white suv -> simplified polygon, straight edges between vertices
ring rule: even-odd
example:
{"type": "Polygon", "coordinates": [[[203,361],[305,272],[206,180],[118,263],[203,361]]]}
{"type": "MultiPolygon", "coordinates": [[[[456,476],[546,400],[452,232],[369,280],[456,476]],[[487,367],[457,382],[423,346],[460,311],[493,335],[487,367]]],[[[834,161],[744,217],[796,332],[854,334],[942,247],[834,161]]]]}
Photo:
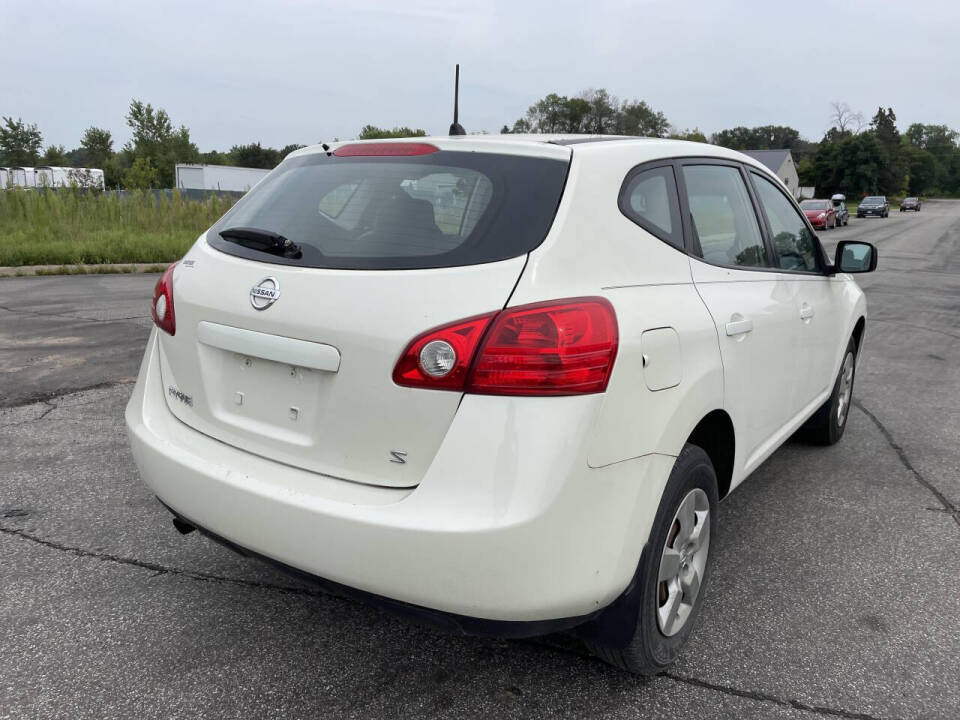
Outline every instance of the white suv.
{"type": "Polygon", "coordinates": [[[747,156],[714,146],[666,140],[561,136],[468,136],[318,146],[295,152],[242,199],[156,284],[153,329],[126,416],[133,453],[142,476],[186,533],[195,527],[243,552],[309,575],[321,583],[460,632],[518,637],[572,628],[600,657],[635,672],[656,673],[674,660],[693,627],[707,581],[718,502],[799,428],[814,442],[834,444],[844,432],[866,315],[864,295],[847,273],[873,270],[877,252],[867,243],[840,243],[835,264],[828,261],[808,221],[777,178],[747,156]]]}

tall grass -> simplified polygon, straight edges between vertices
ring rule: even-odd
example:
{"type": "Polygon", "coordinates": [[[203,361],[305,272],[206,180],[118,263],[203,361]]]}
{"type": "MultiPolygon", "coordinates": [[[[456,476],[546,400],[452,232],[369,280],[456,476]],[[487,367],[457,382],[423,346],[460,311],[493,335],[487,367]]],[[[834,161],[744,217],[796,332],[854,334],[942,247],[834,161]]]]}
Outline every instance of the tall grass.
{"type": "Polygon", "coordinates": [[[234,200],[213,195],[203,201],[186,200],[175,190],[170,198],[143,191],[136,191],[124,196],[63,190],[59,191],[25,191],[21,189],[0,190],[0,266],[105,263],[165,263],[179,258],[205,229],[211,225],[233,204],[234,200]]]}

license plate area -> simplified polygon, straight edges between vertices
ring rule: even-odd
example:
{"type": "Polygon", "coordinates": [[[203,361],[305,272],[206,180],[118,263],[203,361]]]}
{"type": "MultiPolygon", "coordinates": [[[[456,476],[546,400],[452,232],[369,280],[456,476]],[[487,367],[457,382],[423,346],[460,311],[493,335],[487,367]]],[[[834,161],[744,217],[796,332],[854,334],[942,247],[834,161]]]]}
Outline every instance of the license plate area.
{"type": "Polygon", "coordinates": [[[211,414],[218,422],[261,440],[266,437],[282,443],[307,448],[315,443],[315,431],[322,423],[323,396],[335,374],[269,360],[209,346],[199,345],[200,363],[204,379],[205,394],[211,414]]]}

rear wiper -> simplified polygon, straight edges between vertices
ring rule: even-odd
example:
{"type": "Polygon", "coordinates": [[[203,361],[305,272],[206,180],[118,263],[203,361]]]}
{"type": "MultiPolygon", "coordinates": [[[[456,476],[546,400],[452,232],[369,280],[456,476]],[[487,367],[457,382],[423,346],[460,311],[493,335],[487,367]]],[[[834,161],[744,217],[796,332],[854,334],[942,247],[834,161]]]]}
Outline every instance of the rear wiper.
{"type": "Polygon", "coordinates": [[[284,236],[274,232],[250,227],[232,227],[220,231],[219,235],[226,240],[248,248],[293,259],[300,258],[302,254],[299,246],[284,236]]]}

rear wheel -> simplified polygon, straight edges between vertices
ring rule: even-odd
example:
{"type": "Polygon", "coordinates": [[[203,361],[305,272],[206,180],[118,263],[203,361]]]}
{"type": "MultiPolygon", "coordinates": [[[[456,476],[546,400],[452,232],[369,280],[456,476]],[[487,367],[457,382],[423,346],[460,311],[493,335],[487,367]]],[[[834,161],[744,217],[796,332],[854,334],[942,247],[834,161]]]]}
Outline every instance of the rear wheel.
{"type": "Polygon", "coordinates": [[[851,339],[847,347],[831,396],[801,428],[800,435],[809,442],[821,445],[831,445],[837,443],[843,435],[849,415],[852,399],[856,360],[856,343],[851,339]]]}
{"type": "Polygon", "coordinates": [[[698,446],[686,444],[675,462],[658,509],[647,550],[642,559],[637,580],[641,593],[632,636],[625,645],[617,647],[593,641],[586,643],[592,652],[607,662],[635,674],[653,675],[666,669],[675,661],[694,627],[703,599],[710,568],[709,557],[711,538],[715,533],[718,498],[716,474],[708,455],[698,446]]]}

